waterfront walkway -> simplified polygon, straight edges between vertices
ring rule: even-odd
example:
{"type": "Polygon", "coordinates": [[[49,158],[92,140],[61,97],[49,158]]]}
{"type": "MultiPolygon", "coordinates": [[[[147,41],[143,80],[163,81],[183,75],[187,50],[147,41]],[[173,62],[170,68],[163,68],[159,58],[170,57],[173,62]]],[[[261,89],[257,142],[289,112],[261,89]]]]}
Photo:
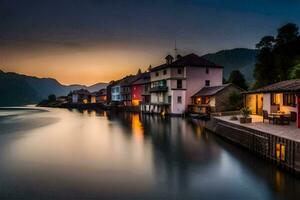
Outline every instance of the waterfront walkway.
{"type": "MultiPolygon", "coordinates": [[[[295,141],[300,142],[300,128],[299,130],[294,122],[290,123],[290,125],[281,125],[269,124],[268,120],[265,120],[265,123],[263,123],[263,119],[261,116],[253,115],[252,116],[252,123],[242,124],[237,120],[230,120],[231,116],[222,116],[214,117],[214,118],[230,123],[238,125],[242,127],[250,128],[259,131],[277,136],[291,140],[295,141]]],[[[238,116],[239,119],[242,116],[238,116]]]]}

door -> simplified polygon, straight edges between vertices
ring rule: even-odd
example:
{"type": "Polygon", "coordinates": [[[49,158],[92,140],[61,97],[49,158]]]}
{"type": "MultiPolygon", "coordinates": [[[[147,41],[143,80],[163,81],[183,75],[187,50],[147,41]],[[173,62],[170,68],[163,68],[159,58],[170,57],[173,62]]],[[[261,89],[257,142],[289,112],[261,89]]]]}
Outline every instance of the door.
{"type": "Polygon", "coordinates": [[[261,94],[257,94],[256,97],[256,114],[258,115],[262,115],[263,111],[263,95],[261,94]]]}

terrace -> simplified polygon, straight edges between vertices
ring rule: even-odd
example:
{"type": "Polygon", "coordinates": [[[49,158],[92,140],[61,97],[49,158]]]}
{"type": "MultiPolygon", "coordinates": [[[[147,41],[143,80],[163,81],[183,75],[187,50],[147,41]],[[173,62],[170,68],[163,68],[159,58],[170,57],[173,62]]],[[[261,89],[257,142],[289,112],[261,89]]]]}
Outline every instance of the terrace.
{"type": "MultiPolygon", "coordinates": [[[[271,124],[270,125],[268,121],[263,122],[263,117],[261,116],[255,115],[251,115],[252,121],[252,123],[248,123],[242,124],[237,120],[231,120],[231,116],[215,116],[214,118],[221,121],[240,126],[242,128],[247,128],[266,133],[276,136],[284,138],[295,141],[300,142],[300,129],[298,128],[297,127],[295,122],[292,122],[288,125],[281,125],[271,124]]],[[[242,116],[237,116],[240,117],[242,116]]]]}

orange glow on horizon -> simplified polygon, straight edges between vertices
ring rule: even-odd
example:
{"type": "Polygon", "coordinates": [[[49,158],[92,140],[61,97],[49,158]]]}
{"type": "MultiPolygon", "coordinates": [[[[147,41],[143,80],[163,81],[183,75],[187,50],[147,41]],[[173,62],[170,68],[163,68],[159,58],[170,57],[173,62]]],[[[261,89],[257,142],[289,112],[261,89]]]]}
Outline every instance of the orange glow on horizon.
{"type": "Polygon", "coordinates": [[[78,49],[70,49],[62,47],[45,47],[35,46],[31,48],[22,45],[19,49],[5,49],[4,47],[0,47],[0,49],[3,59],[0,59],[0,69],[6,72],[14,72],[31,76],[35,76],[41,78],[53,78],[66,85],[75,84],[83,84],[89,86],[101,82],[108,82],[112,80],[117,80],[129,74],[136,74],[139,68],[146,70],[150,64],[153,66],[160,64],[164,61],[164,50],[161,52],[151,50],[151,48],[144,50],[133,47],[104,47],[86,47],[78,49]]]}

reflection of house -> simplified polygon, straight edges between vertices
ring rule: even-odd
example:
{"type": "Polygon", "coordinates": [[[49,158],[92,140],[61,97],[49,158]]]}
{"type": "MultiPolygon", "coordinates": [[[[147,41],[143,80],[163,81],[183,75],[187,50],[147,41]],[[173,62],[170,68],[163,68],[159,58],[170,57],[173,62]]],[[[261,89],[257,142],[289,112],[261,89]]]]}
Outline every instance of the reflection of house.
{"type": "MultiPolygon", "coordinates": [[[[300,78],[295,80],[290,80],[277,83],[267,86],[261,88],[256,90],[244,93],[245,95],[245,105],[251,109],[252,113],[258,115],[262,115],[263,110],[269,113],[279,112],[283,112],[287,114],[291,114],[291,116],[295,116],[298,120],[298,126],[300,129],[300,114],[299,110],[300,94],[300,78]]],[[[294,120],[296,119],[291,119],[294,120]]]]}
{"type": "Polygon", "coordinates": [[[84,89],[79,89],[81,90],[76,90],[72,92],[71,91],[72,99],[72,103],[83,103],[85,104],[89,102],[88,100],[89,98],[90,92],[88,90],[84,89]]]}
{"type": "Polygon", "coordinates": [[[189,107],[189,111],[195,113],[201,113],[220,112],[225,111],[229,109],[230,107],[230,102],[229,98],[232,93],[236,93],[239,94],[244,90],[232,84],[224,84],[224,85],[208,87],[204,87],[197,92],[197,93],[192,96],[192,103],[189,107]]]}
{"type": "Polygon", "coordinates": [[[151,70],[151,90],[150,88],[151,96],[151,101],[150,112],[160,113],[181,114],[187,110],[188,104],[191,104],[191,96],[195,94],[200,88],[207,86],[217,86],[222,84],[223,68],[194,54],[190,54],[182,57],[178,55],[175,61],[173,61],[173,57],[169,55],[166,58],[166,63],[156,67],[151,70]]]}

